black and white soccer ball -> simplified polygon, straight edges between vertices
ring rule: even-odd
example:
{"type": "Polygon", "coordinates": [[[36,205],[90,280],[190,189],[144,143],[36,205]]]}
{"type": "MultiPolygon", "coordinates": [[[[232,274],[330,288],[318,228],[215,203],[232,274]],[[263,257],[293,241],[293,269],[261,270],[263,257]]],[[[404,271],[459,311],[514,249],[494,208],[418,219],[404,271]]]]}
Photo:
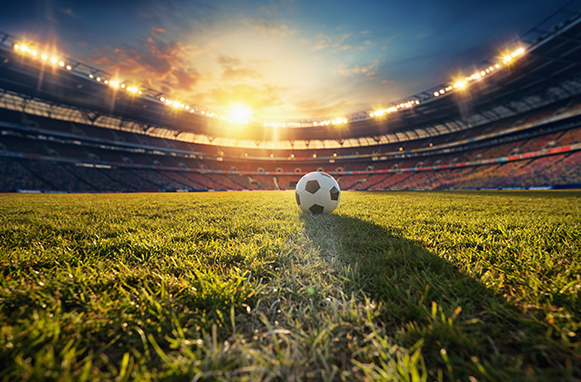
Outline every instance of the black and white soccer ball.
{"type": "Polygon", "coordinates": [[[340,200],[341,191],[337,182],[331,175],[323,172],[312,172],[303,176],[296,185],[295,194],[297,203],[302,210],[307,213],[318,214],[327,214],[333,211],[337,206],[340,200]]]}

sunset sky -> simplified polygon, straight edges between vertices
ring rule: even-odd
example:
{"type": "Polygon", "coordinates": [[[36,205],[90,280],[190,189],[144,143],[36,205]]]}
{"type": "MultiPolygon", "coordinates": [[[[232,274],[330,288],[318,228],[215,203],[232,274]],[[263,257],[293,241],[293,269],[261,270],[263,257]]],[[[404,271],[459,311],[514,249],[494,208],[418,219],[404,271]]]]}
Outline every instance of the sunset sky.
{"type": "Polygon", "coordinates": [[[455,0],[383,1],[203,1],[168,0],[90,1],[41,0],[35,1],[16,1],[1,5],[0,30],[17,36],[55,45],[66,55],[129,80],[135,80],[190,103],[228,110],[239,103],[251,108],[255,117],[278,118],[329,117],[381,106],[437,85],[497,54],[503,46],[527,31],[567,1],[494,0],[478,1],[455,0]]]}

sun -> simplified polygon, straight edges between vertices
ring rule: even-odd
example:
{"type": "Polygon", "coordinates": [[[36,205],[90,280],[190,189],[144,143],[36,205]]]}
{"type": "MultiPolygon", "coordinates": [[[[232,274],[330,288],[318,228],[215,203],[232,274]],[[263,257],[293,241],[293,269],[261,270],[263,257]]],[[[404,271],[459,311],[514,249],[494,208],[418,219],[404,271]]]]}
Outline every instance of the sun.
{"type": "Polygon", "coordinates": [[[247,120],[253,114],[252,110],[245,106],[240,104],[236,104],[231,107],[231,112],[230,114],[232,119],[242,121],[247,120]]]}

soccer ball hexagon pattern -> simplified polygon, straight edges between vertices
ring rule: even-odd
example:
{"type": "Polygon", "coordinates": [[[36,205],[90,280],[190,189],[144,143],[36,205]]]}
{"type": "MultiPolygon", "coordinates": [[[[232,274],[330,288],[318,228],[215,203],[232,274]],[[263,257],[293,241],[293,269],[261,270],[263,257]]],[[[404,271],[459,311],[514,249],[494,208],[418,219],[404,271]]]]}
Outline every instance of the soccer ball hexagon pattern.
{"type": "Polygon", "coordinates": [[[336,180],[329,174],[322,172],[311,172],[302,177],[296,185],[295,194],[297,203],[302,210],[307,213],[318,214],[327,214],[333,211],[337,206],[340,200],[340,189],[336,180]]]}

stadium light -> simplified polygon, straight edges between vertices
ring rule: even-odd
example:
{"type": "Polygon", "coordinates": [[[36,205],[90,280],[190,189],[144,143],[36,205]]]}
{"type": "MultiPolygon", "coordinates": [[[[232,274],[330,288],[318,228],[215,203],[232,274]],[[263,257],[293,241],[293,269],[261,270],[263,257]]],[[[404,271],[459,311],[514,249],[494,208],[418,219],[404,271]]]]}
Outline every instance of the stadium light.
{"type": "Polygon", "coordinates": [[[511,55],[513,57],[515,57],[523,54],[524,52],[524,47],[523,49],[522,47],[514,51],[511,55]]]}
{"type": "MultiPolygon", "coordinates": [[[[497,63],[485,68],[481,68],[468,77],[450,82],[446,86],[441,89],[434,91],[433,96],[438,97],[456,89],[463,89],[467,87],[470,82],[478,80],[486,76],[504,65],[508,65],[515,61],[515,59],[525,53],[525,47],[519,47],[513,51],[506,50],[497,58],[497,63]]],[[[168,104],[173,106],[178,109],[183,109],[187,110],[191,113],[198,113],[210,117],[217,117],[228,122],[243,123],[248,123],[248,117],[254,113],[243,106],[236,107],[227,117],[194,109],[189,106],[177,101],[169,101],[168,104]]],[[[294,122],[282,123],[271,123],[265,122],[264,126],[272,127],[303,126],[307,125],[318,126],[336,125],[348,123],[348,118],[339,117],[331,120],[294,122]]],[[[408,109],[420,104],[420,100],[414,99],[401,102],[384,109],[378,109],[368,114],[369,118],[378,117],[382,117],[383,115],[397,112],[402,109],[408,109]]],[[[135,85],[127,86],[120,81],[109,81],[96,76],[96,80],[115,88],[120,87],[127,90],[132,93],[143,94],[135,85]]],[[[16,52],[27,53],[33,57],[39,56],[38,51],[34,49],[32,44],[23,42],[13,44],[13,48],[16,52]]],[[[50,59],[51,63],[71,71],[73,67],[69,65],[57,55],[51,57],[46,53],[42,53],[40,57],[43,61],[50,59]]],[[[166,101],[165,97],[159,97],[160,102],[166,101]]],[[[89,78],[93,79],[95,78],[93,74],[89,74],[89,78]]]]}

